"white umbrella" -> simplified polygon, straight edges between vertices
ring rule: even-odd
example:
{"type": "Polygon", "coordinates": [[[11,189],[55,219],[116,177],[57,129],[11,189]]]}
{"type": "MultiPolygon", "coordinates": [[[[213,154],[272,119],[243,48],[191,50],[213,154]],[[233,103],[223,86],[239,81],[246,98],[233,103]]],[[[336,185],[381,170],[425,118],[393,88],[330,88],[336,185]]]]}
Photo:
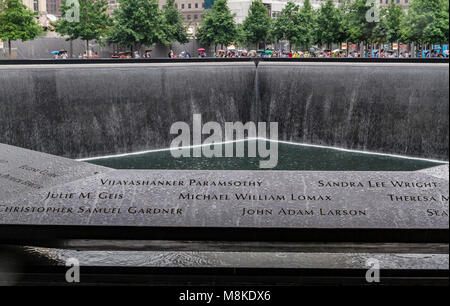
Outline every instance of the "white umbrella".
{"type": "Polygon", "coordinates": [[[58,21],[56,20],[59,19],[55,16],[51,14],[47,14],[47,18],[52,22],[58,21]]]}

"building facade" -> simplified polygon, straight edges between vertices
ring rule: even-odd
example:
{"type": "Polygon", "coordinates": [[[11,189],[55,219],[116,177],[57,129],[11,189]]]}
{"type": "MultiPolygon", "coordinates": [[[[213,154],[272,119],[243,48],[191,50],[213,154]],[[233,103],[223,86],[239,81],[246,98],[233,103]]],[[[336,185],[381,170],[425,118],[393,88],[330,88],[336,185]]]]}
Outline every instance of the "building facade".
{"type": "Polygon", "coordinates": [[[47,11],[47,0],[22,0],[24,5],[28,7],[30,9],[35,12],[44,13],[47,11]]]}
{"type": "Polygon", "coordinates": [[[61,13],[59,9],[62,4],[62,0],[46,0],[47,4],[46,9],[47,7],[47,13],[53,15],[57,17],[61,17],[61,13]]]}
{"type": "Polygon", "coordinates": [[[28,7],[28,8],[34,12],[37,12],[38,14],[36,18],[42,26],[46,26],[48,25],[47,14],[47,0],[22,0],[23,4],[28,7]]]}
{"type": "MultiPolygon", "coordinates": [[[[205,3],[205,0],[176,0],[176,4],[179,10],[180,10],[184,17],[185,24],[189,24],[195,27],[200,24],[205,12],[205,6],[211,6],[214,1],[208,0],[205,3]]],[[[167,0],[159,0],[160,6],[161,8],[166,4],[167,0]]]]}
{"type": "MultiPolygon", "coordinates": [[[[237,24],[242,24],[248,15],[248,11],[253,1],[254,0],[228,0],[228,5],[232,13],[235,14],[235,20],[237,24]]],[[[287,0],[261,0],[265,4],[269,11],[270,16],[273,18],[277,18],[280,14],[283,9],[289,1],[287,0]]],[[[309,0],[314,8],[318,8],[324,0],[309,0]]],[[[293,2],[301,6],[303,5],[304,0],[290,0],[293,2]]]]}
{"type": "Polygon", "coordinates": [[[119,0],[108,0],[108,11],[111,16],[115,10],[119,8],[120,4],[119,0]]]}
{"type": "Polygon", "coordinates": [[[402,6],[403,8],[403,9],[407,10],[409,6],[409,2],[412,0],[379,0],[380,4],[380,6],[385,7],[387,7],[389,4],[394,3],[402,6]]]}
{"type": "MultiPolygon", "coordinates": [[[[182,13],[186,24],[190,24],[194,27],[199,25],[205,13],[205,10],[212,8],[214,0],[176,0],[176,4],[182,13]]],[[[46,14],[50,14],[58,17],[62,16],[59,10],[63,0],[23,0],[23,3],[32,10],[39,13],[39,19],[43,25],[46,14]]],[[[245,19],[248,15],[249,8],[253,0],[228,0],[228,5],[232,13],[236,15],[235,19],[237,24],[242,24],[245,19]]],[[[272,18],[277,18],[288,2],[292,1],[302,7],[304,0],[261,0],[267,7],[272,18]]],[[[375,0],[379,2],[380,6],[385,7],[392,3],[400,5],[407,11],[410,0],[375,0]]],[[[108,0],[111,15],[120,5],[119,0],[108,0]]],[[[310,0],[312,6],[316,9],[327,0],[310,0]]],[[[168,0],[159,0],[160,7],[164,6],[168,0]]],[[[334,0],[338,6],[343,0],[334,0]]]]}
{"type": "MultiPolygon", "coordinates": [[[[228,5],[232,13],[236,15],[235,20],[237,24],[242,24],[248,15],[248,11],[251,4],[254,0],[228,0],[228,5]]],[[[277,18],[280,14],[283,9],[289,1],[291,1],[303,7],[304,0],[260,0],[265,4],[269,11],[269,13],[272,18],[277,18]]],[[[406,10],[408,7],[410,0],[375,0],[379,2],[381,7],[385,7],[392,3],[395,3],[400,5],[406,10]]],[[[310,0],[311,5],[314,9],[318,9],[326,0],[310,0]]],[[[335,4],[338,5],[344,1],[341,0],[334,0],[335,4]]]]}

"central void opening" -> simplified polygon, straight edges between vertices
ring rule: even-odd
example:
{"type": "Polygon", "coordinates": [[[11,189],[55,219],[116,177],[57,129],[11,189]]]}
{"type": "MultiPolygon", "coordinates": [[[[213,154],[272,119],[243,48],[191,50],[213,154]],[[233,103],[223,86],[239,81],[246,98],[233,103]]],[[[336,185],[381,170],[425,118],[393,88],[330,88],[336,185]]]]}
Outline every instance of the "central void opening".
{"type": "MultiPolygon", "coordinates": [[[[160,169],[183,170],[282,170],[327,171],[415,171],[435,166],[446,164],[445,162],[375,153],[345,150],[337,148],[278,142],[278,165],[272,169],[260,169],[259,164],[261,157],[215,157],[211,158],[201,157],[192,157],[192,147],[184,149],[191,152],[190,157],[174,158],[169,149],[158,150],[89,159],[84,160],[91,163],[116,169],[160,169]]],[[[265,142],[265,140],[247,140],[238,142],[244,142],[246,152],[248,152],[248,145],[258,141],[265,142]]],[[[222,147],[222,152],[225,152],[225,144],[215,144],[222,147]]],[[[235,148],[237,142],[233,142],[235,148]]]]}

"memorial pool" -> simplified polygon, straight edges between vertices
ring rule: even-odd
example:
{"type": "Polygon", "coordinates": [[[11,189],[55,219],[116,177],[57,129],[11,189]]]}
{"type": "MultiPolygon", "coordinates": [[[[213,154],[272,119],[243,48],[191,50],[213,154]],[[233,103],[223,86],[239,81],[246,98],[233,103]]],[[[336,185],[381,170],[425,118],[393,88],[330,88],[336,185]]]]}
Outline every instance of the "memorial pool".
{"type": "MultiPolygon", "coordinates": [[[[383,154],[354,151],[336,148],[307,145],[291,144],[281,141],[278,145],[279,150],[278,165],[272,170],[323,171],[415,171],[443,164],[446,162],[383,154]]],[[[260,157],[229,158],[223,157],[207,158],[203,157],[199,158],[191,157],[174,158],[169,149],[104,157],[84,160],[90,163],[117,169],[168,169],[191,170],[259,170],[260,157]]],[[[247,152],[249,142],[245,142],[245,152],[247,152]]]]}

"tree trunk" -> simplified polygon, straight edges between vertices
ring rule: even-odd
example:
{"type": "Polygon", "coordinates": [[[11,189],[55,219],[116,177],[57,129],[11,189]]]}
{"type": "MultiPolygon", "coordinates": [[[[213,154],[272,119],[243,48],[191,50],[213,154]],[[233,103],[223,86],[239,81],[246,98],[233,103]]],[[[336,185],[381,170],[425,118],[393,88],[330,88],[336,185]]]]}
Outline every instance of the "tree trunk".
{"type": "Polygon", "coordinates": [[[8,53],[10,60],[12,57],[12,51],[11,40],[8,40],[8,53]]]}
{"type": "Polygon", "coordinates": [[[73,57],[73,40],[70,40],[69,43],[69,58],[72,59],[73,57]]]}
{"type": "Polygon", "coordinates": [[[86,40],[86,55],[88,59],[90,56],[90,52],[89,47],[90,49],[89,44],[89,40],[86,40]]]}

